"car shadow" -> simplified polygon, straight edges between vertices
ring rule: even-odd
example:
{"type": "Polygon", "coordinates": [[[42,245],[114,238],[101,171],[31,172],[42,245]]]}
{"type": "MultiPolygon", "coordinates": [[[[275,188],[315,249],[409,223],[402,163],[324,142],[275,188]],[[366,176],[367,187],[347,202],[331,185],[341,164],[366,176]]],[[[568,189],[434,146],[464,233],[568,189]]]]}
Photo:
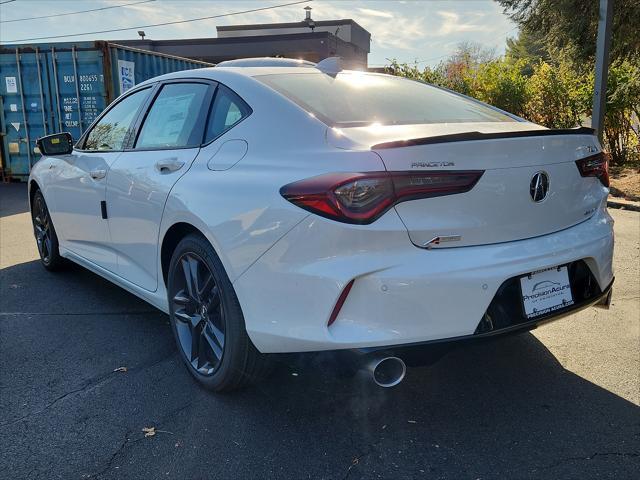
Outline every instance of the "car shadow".
{"type": "MultiPolygon", "coordinates": [[[[431,366],[408,369],[406,379],[397,387],[386,389],[375,386],[368,373],[342,378],[335,376],[337,357],[330,353],[288,356],[266,382],[221,401],[241,412],[248,423],[264,424],[264,409],[255,405],[268,405],[269,423],[288,426],[287,431],[303,443],[311,438],[323,446],[337,441],[353,455],[346,468],[359,471],[366,479],[374,471],[383,478],[415,477],[422,471],[444,476],[453,471],[463,472],[473,478],[580,477],[578,471],[599,478],[596,467],[607,473],[602,477],[625,478],[631,462],[640,467],[640,410],[638,406],[565,369],[549,350],[530,332],[455,349],[431,366]],[[603,463],[588,462],[598,457],[603,463]]],[[[339,455],[339,449],[332,448],[334,455],[339,455]]]]}
{"type": "Polygon", "coordinates": [[[68,261],[60,271],[52,272],[47,271],[38,260],[28,262],[0,269],[0,313],[32,313],[56,315],[61,314],[92,314],[121,312],[125,313],[145,312],[161,313],[153,307],[110,282],[82,267],[68,261]]]}
{"type": "Polygon", "coordinates": [[[0,218],[17,214],[28,212],[27,183],[0,183],[0,218]]]}
{"type": "MultiPolygon", "coordinates": [[[[1,376],[10,423],[0,433],[11,437],[12,452],[36,445],[29,469],[56,471],[68,477],[96,473],[106,466],[123,479],[142,471],[150,479],[176,472],[176,478],[208,478],[214,471],[217,478],[431,478],[630,478],[640,462],[640,411],[635,404],[567,370],[533,334],[526,333],[454,350],[430,367],[410,368],[403,383],[391,389],[376,388],[366,374],[349,377],[338,374],[340,357],[329,353],[278,356],[273,374],[252,386],[231,394],[217,395],[200,388],[191,378],[177,354],[165,316],[128,293],[84,269],[73,266],[58,274],[48,273],[35,261],[0,270],[0,312],[5,313],[0,358],[4,366],[23,360],[1,376]],[[45,349],[34,343],[46,341],[46,345],[64,345],[47,353],[47,367],[34,374],[30,362],[38,360],[45,349]],[[167,435],[158,434],[151,455],[139,430],[151,424],[167,435]],[[28,397],[44,397],[45,406],[21,420],[23,404],[38,402],[28,397]],[[56,451],[75,452],[71,460],[61,460],[56,451]],[[118,365],[129,365],[129,373],[112,373],[118,365]],[[15,350],[5,348],[14,342],[31,346],[15,350]],[[92,458],[95,463],[80,468],[80,458],[92,458]],[[68,342],[78,328],[83,331],[76,341],[68,342]],[[29,329],[10,329],[13,324],[25,324],[29,329]],[[57,440],[52,448],[48,439],[54,435],[57,440]],[[113,444],[114,452],[103,446],[113,444]],[[45,341],[40,330],[46,327],[45,341]]],[[[7,471],[19,476],[23,472],[18,455],[7,471]]]]}

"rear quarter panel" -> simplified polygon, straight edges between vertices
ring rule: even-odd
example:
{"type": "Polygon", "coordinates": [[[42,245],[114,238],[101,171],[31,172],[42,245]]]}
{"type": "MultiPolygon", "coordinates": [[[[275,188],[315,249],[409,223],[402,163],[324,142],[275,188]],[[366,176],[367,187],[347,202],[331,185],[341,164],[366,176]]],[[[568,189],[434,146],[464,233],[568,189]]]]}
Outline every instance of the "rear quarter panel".
{"type": "Polygon", "coordinates": [[[252,114],[201,150],[190,169],[175,185],[167,201],[160,231],[160,240],[172,225],[183,222],[193,225],[205,235],[217,252],[232,282],[283,236],[310,214],[283,199],[279,192],[281,187],[291,182],[333,171],[376,171],[385,169],[380,158],[372,152],[349,152],[327,145],[325,137],[327,127],[273,90],[251,78],[220,74],[216,79],[238,93],[252,108],[252,114]],[[241,140],[247,142],[247,151],[239,162],[227,170],[211,170],[208,165],[220,149],[221,145],[229,140],[241,140]]]}

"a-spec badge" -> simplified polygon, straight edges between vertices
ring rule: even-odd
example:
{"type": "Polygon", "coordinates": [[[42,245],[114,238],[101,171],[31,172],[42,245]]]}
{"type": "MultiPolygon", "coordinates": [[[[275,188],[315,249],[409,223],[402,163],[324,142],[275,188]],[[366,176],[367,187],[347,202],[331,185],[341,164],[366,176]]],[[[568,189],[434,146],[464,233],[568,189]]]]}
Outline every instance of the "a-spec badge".
{"type": "Polygon", "coordinates": [[[412,168],[431,168],[448,167],[455,166],[455,162],[427,162],[415,161],[417,162],[412,162],[411,167],[412,168]]]}
{"type": "Polygon", "coordinates": [[[436,236],[429,241],[423,244],[423,247],[429,249],[434,246],[449,242],[456,242],[461,240],[461,235],[444,235],[440,236],[436,236]]]}

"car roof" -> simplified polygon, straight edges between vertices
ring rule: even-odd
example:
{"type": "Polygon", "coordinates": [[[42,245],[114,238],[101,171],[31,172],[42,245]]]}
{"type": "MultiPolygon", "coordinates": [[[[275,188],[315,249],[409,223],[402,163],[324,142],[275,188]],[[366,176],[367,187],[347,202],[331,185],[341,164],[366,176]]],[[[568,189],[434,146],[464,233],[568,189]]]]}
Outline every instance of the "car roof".
{"type": "MultiPolygon", "coordinates": [[[[140,84],[152,83],[159,81],[184,78],[202,78],[216,80],[223,74],[227,78],[230,76],[251,77],[274,74],[301,74],[320,75],[325,74],[316,68],[302,67],[293,67],[271,66],[265,67],[260,66],[256,67],[212,67],[174,72],[170,73],[147,80],[140,84]]],[[[346,70],[341,71],[347,73],[351,72],[364,73],[371,75],[385,75],[377,73],[346,70]]]]}

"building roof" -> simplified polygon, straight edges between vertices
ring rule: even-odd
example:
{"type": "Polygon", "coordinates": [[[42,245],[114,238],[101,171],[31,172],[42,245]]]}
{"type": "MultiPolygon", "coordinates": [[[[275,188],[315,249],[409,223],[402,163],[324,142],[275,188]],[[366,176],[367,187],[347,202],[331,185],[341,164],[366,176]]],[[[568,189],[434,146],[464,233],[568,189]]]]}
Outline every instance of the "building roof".
{"type": "MultiPolygon", "coordinates": [[[[216,26],[217,31],[229,31],[248,30],[265,29],[288,28],[293,28],[308,27],[308,23],[304,20],[299,22],[277,23],[259,24],[232,25],[224,26],[216,26]]],[[[316,26],[351,25],[355,25],[362,28],[359,24],[352,19],[340,19],[338,20],[329,20],[313,21],[316,26]]]]}
{"type": "Polygon", "coordinates": [[[351,19],[340,19],[336,20],[305,20],[301,22],[223,26],[217,27],[218,38],[203,38],[156,40],[148,38],[132,40],[122,40],[117,43],[143,49],[196,59],[211,63],[216,63],[228,60],[251,57],[283,57],[308,60],[314,62],[333,56],[340,56],[351,68],[363,68],[367,66],[367,56],[370,51],[370,33],[351,19]]]}
{"type": "Polygon", "coordinates": [[[312,32],[306,33],[284,33],[275,35],[243,36],[216,38],[179,39],[153,40],[148,38],[132,40],[120,40],[115,43],[153,51],[159,51],[167,54],[191,58],[212,63],[216,63],[227,60],[240,58],[266,56],[282,56],[290,58],[300,58],[315,62],[331,56],[341,56],[355,67],[366,67],[368,48],[360,49],[356,44],[342,40],[329,32],[312,32]]]}

